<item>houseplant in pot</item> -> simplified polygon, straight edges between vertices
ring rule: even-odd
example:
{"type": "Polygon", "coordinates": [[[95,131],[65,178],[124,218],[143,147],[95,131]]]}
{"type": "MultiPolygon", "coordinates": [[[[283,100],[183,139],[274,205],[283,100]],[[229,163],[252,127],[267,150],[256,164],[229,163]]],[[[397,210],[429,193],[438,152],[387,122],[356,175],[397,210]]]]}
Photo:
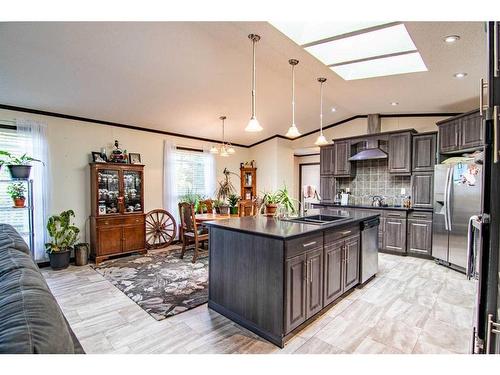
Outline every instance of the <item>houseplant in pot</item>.
{"type": "Polygon", "coordinates": [[[299,205],[298,200],[294,199],[291,197],[287,188],[285,184],[283,187],[276,192],[276,194],[278,198],[279,204],[281,204],[287,215],[291,214],[295,214],[297,210],[296,210],[295,206],[296,202],[299,205]]]}
{"type": "Polygon", "coordinates": [[[21,182],[15,182],[10,184],[7,188],[7,192],[14,202],[14,207],[17,208],[24,208],[25,206],[25,199],[26,201],[25,195],[26,189],[25,185],[21,182]]]}
{"type": "Polygon", "coordinates": [[[230,194],[228,198],[228,200],[230,208],[230,214],[234,215],[238,214],[238,203],[240,199],[241,198],[234,194],[230,194]]]}
{"type": "Polygon", "coordinates": [[[230,175],[233,174],[239,177],[236,173],[232,172],[230,172],[226,167],[223,172],[224,176],[223,180],[218,182],[219,184],[216,192],[217,200],[224,202],[218,206],[221,214],[229,214],[229,206],[225,203],[231,194],[236,194],[236,190],[230,179],[230,175]]]}
{"type": "Polygon", "coordinates": [[[24,154],[20,156],[15,156],[10,153],[3,151],[2,154],[8,157],[8,161],[5,163],[9,169],[12,179],[25,179],[29,178],[31,170],[32,165],[30,164],[33,162],[39,162],[44,163],[40,160],[24,154]]]}
{"type": "Polygon", "coordinates": [[[49,255],[51,268],[55,270],[63,269],[68,267],[70,258],[70,254],[73,246],[77,241],[80,230],[70,221],[75,215],[73,210],[67,210],[58,215],[54,215],[49,218],[46,227],[52,241],[45,244],[46,250],[49,255]]]}
{"type": "Polygon", "coordinates": [[[221,213],[220,210],[220,206],[224,204],[223,203],[221,200],[214,200],[213,202],[213,206],[215,210],[216,214],[220,214],[221,213]]]}
{"type": "Polygon", "coordinates": [[[280,203],[280,201],[278,193],[269,192],[265,192],[262,200],[263,202],[262,203],[265,208],[265,214],[270,216],[275,214],[279,203],[280,203]]]}

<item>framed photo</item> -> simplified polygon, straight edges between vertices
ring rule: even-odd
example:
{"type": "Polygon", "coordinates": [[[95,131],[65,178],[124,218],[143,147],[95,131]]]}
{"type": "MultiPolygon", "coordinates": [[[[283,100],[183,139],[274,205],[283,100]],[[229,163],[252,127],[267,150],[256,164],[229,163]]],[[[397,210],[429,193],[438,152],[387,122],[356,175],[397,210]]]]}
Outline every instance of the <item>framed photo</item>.
{"type": "Polygon", "coordinates": [[[141,164],[141,155],[138,153],[129,153],[129,160],[130,164],[141,164]]]}
{"type": "Polygon", "coordinates": [[[105,154],[103,154],[100,152],[92,152],[92,159],[94,163],[105,163],[107,162],[107,158],[105,154]]]}
{"type": "Polygon", "coordinates": [[[104,205],[99,205],[98,210],[99,215],[105,215],[106,213],[106,206],[104,205]]]}

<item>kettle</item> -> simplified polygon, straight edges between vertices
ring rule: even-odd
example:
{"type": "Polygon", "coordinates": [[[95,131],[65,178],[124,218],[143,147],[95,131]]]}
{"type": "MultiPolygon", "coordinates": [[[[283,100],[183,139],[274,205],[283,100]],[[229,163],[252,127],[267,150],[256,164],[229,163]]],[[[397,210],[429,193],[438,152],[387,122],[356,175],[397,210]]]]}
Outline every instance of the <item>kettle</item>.
{"type": "Polygon", "coordinates": [[[373,196],[372,199],[372,206],[375,207],[380,207],[382,206],[383,198],[382,196],[373,196]]]}

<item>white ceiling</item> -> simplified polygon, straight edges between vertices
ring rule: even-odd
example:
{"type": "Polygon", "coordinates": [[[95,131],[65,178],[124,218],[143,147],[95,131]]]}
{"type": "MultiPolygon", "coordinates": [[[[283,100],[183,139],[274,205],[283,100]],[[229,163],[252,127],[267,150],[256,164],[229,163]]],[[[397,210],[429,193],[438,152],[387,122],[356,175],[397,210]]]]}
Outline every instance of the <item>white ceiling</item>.
{"type": "Polygon", "coordinates": [[[0,103],[139,126],[207,138],[221,138],[220,115],[227,115],[226,136],[233,143],[250,144],[275,134],[285,134],[291,121],[291,75],[288,59],[295,58],[301,60],[296,69],[296,124],[303,133],[319,128],[319,85],[315,78],[322,76],[327,77],[324,94],[324,123],[329,124],[357,114],[379,113],[459,112],[477,108],[478,82],[486,73],[485,37],[483,24],[479,22],[404,22],[429,71],[354,81],[345,81],[267,22],[234,22],[88,23],[34,23],[0,23],[0,103]],[[263,39],[257,44],[257,117],[265,130],[260,133],[246,133],[242,131],[250,118],[251,44],[247,37],[248,33],[259,33],[263,39]],[[449,34],[461,35],[460,41],[451,46],[441,40],[449,34]],[[453,78],[455,72],[467,72],[468,76],[461,80],[453,78]],[[389,104],[394,101],[401,103],[396,108],[389,104]],[[337,108],[336,112],[329,111],[332,106],[337,108]]]}

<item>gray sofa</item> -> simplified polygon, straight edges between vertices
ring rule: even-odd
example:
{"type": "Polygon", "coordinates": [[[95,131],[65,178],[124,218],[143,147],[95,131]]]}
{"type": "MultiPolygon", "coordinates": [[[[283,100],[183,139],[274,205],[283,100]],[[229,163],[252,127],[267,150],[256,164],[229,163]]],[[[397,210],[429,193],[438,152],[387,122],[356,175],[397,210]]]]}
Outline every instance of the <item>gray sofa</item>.
{"type": "Polygon", "coordinates": [[[0,224],[0,353],[24,353],[28,354],[43,353],[61,353],[76,354],[83,353],[83,349],[69,326],[38,268],[31,258],[28,246],[12,226],[5,224],[0,224]]]}

